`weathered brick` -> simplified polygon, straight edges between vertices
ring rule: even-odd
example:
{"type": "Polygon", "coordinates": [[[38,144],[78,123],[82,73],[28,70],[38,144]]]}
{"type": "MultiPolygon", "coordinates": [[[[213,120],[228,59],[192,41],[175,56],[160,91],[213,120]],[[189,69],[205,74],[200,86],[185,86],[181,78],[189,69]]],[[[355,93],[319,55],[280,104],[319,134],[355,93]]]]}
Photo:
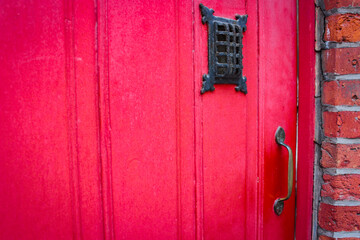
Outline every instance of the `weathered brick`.
{"type": "Polygon", "coordinates": [[[324,73],[347,74],[351,74],[360,73],[360,48],[334,48],[336,49],[323,50],[322,55],[323,69],[324,73]]]}
{"type": "Polygon", "coordinates": [[[319,209],[319,217],[318,221],[320,227],[326,230],[335,232],[342,231],[358,231],[360,228],[360,206],[335,206],[323,203],[321,203],[319,209]]]}
{"type": "Polygon", "coordinates": [[[323,85],[322,101],[324,104],[337,105],[360,105],[360,80],[352,80],[350,81],[336,81],[324,82],[323,85]]]}
{"type": "MultiPolygon", "coordinates": [[[[360,7],[360,0],[324,0],[325,10],[330,10],[330,15],[326,17],[323,40],[334,42],[360,42],[360,14],[352,13],[341,14],[333,8],[347,8],[360,7]]],[[[360,206],[333,206],[322,202],[319,207],[319,212],[318,219],[320,227],[326,230],[334,232],[347,231],[360,231],[360,206]]],[[[332,75],[360,74],[360,48],[334,48],[322,51],[322,69],[325,76],[332,77],[332,75]]],[[[335,112],[326,112],[323,112],[323,128],[325,136],[329,137],[348,138],[360,138],[360,112],[345,111],[335,112]]],[[[349,201],[360,201],[360,175],[350,174],[332,176],[324,173],[321,194],[322,197],[328,197],[338,201],[346,200],[349,201]]],[[[322,167],[327,168],[360,168],[360,144],[334,144],[327,142],[323,142],[321,148],[322,153],[321,162],[322,167]]],[[[360,106],[360,80],[354,80],[342,81],[334,81],[324,82],[322,86],[322,104],[338,106],[360,106]]],[[[324,236],[319,236],[319,240],[334,240],[338,238],[324,236]]],[[[360,239],[360,236],[355,238],[340,238],[344,240],[351,240],[360,239]]],[[[318,17],[316,21],[322,21],[318,17]]]]}
{"type": "Polygon", "coordinates": [[[331,137],[352,138],[356,138],[360,137],[360,112],[323,112],[323,124],[324,132],[325,136],[331,137]]]}
{"type": "Polygon", "coordinates": [[[324,142],[321,147],[322,148],[322,152],[321,165],[326,168],[360,168],[360,144],[335,144],[324,142]]]}
{"type": "Polygon", "coordinates": [[[321,235],[318,239],[321,240],[359,240],[360,238],[351,238],[353,237],[349,238],[334,238],[326,236],[321,235]]]}
{"type": "Polygon", "coordinates": [[[346,174],[348,175],[339,175],[333,176],[326,174],[323,175],[324,184],[322,185],[321,196],[324,197],[329,197],[335,200],[360,200],[360,175],[346,174]]]}
{"type": "Polygon", "coordinates": [[[325,5],[325,9],[328,10],[335,8],[346,7],[356,7],[360,6],[360,0],[324,0],[325,5]]]}
{"type": "Polygon", "coordinates": [[[340,14],[332,15],[326,18],[326,24],[324,38],[325,41],[346,42],[355,42],[360,41],[360,14],[353,14],[347,13],[349,14],[340,14]]]}

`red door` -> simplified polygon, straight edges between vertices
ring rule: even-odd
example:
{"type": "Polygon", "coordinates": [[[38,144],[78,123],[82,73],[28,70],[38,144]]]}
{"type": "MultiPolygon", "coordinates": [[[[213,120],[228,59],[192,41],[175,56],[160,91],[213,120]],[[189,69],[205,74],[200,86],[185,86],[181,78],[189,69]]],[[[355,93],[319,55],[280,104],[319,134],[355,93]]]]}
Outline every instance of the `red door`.
{"type": "Polygon", "coordinates": [[[296,1],[241,0],[227,1],[201,1],[205,6],[214,9],[214,16],[235,19],[235,14],[248,15],[247,28],[243,38],[243,74],[247,79],[247,94],[234,91],[234,85],[215,85],[215,91],[201,94],[202,76],[208,72],[208,26],[201,23],[200,1],[121,1],[107,0],[91,1],[58,1],[13,2],[5,1],[1,2],[0,21],[4,33],[0,35],[0,80],[1,117],[0,172],[1,216],[0,239],[259,239],[292,239],[294,235],[295,208],[294,193],[285,201],[282,213],[278,216],[274,210],[274,201],[288,194],[288,150],[275,142],[275,132],[280,125],[286,132],[285,142],[295,151],[296,124],[296,1]]]}

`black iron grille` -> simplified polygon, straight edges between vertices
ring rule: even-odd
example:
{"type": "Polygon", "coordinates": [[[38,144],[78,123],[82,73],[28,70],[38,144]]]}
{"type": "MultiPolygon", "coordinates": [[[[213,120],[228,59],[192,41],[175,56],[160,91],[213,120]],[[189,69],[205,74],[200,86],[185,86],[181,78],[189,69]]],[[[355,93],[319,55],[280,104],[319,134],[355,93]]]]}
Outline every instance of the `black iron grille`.
{"type": "Polygon", "coordinates": [[[247,93],[246,79],[242,73],[243,67],[242,62],[243,58],[242,51],[243,45],[242,43],[243,33],[246,29],[247,15],[236,15],[236,20],[213,16],[214,10],[208,8],[201,4],[200,3],[200,8],[202,16],[202,22],[203,24],[207,23],[208,27],[208,65],[209,69],[208,74],[203,74],[203,85],[200,93],[204,93],[208,91],[214,91],[214,84],[236,84],[235,90],[247,93]]]}
{"type": "Polygon", "coordinates": [[[234,24],[217,22],[214,22],[215,28],[215,57],[215,83],[229,83],[230,78],[235,78],[233,83],[237,83],[237,79],[241,76],[242,68],[241,62],[243,57],[242,54],[242,31],[240,27],[234,24]],[[227,78],[226,82],[223,78],[227,78]]]}

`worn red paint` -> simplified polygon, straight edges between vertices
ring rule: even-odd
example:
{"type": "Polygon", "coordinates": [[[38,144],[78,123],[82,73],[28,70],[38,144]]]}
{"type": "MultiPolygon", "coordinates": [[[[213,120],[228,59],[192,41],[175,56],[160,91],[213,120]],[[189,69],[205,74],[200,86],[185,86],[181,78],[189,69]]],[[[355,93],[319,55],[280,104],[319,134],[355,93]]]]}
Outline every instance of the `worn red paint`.
{"type": "Polygon", "coordinates": [[[232,18],[237,14],[248,14],[247,30],[244,36],[244,74],[248,80],[248,95],[236,92],[233,86],[216,86],[215,92],[200,95],[202,75],[207,72],[207,27],[200,22],[199,1],[144,1],[140,3],[107,0],[74,2],[68,1],[2,3],[1,24],[4,34],[0,35],[2,53],[1,58],[1,138],[5,140],[0,149],[1,210],[0,239],[7,239],[273,239],[290,239],[294,234],[295,196],[285,203],[284,213],[280,216],[274,215],[273,204],[276,198],[285,196],[287,192],[287,151],[275,143],[274,135],[278,126],[285,127],[287,143],[295,150],[296,117],[296,1],[262,1],[249,3],[242,1],[206,1],[202,4],[215,9],[215,15],[232,18]],[[280,54],[279,49],[287,54],[280,54]]]}
{"type": "Polygon", "coordinates": [[[2,122],[0,133],[1,137],[0,152],[1,157],[0,166],[0,186],[1,202],[0,239],[70,239],[74,238],[99,239],[103,236],[101,214],[101,204],[99,178],[97,139],[97,105],[94,101],[97,97],[96,86],[94,38],[95,18],[93,11],[93,2],[34,1],[30,5],[29,1],[2,1],[0,16],[3,32],[0,36],[0,60],[2,67],[0,71],[0,96],[1,102],[0,118],[2,122]]]}

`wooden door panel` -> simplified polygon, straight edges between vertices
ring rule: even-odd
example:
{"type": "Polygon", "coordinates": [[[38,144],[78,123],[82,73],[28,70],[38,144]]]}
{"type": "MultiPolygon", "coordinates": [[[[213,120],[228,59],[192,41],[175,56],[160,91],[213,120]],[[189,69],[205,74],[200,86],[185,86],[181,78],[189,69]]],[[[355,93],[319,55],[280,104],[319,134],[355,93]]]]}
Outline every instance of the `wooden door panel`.
{"type": "Polygon", "coordinates": [[[125,2],[109,1],[109,64],[112,153],[112,161],[114,220],[115,237],[129,239],[174,239],[179,235],[193,235],[193,199],[191,187],[186,185],[192,184],[193,178],[193,123],[192,105],[193,100],[191,41],[191,3],[185,3],[181,7],[179,2],[169,1],[129,1],[125,2]],[[189,10],[186,16],[180,18],[181,11],[189,10]],[[185,24],[184,29],[180,28],[180,24],[185,24]]]}
{"type": "Polygon", "coordinates": [[[2,122],[0,129],[1,142],[0,147],[0,212],[2,217],[0,221],[0,239],[100,239],[103,235],[99,174],[100,170],[98,151],[98,121],[97,86],[95,50],[95,18],[93,1],[79,1],[75,3],[71,1],[2,1],[0,14],[2,34],[0,36],[0,60],[2,67],[0,71],[0,118],[2,122]]]}
{"type": "Polygon", "coordinates": [[[1,136],[0,161],[1,226],[0,239],[45,239],[55,236],[62,238],[72,238],[72,212],[71,208],[72,198],[70,167],[68,146],[67,99],[67,88],[64,80],[65,72],[64,63],[66,57],[64,47],[65,42],[63,16],[63,1],[41,2],[37,1],[30,6],[24,1],[18,3],[8,1],[1,4],[2,13],[1,18],[2,33],[0,37],[1,59],[2,70],[0,71],[1,101],[0,119],[2,123],[0,132],[1,136]],[[45,9],[52,9],[51,13],[45,9]]]}
{"type": "Polygon", "coordinates": [[[285,148],[277,145],[274,138],[277,127],[281,126],[284,128],[286,135],[285,143],[290,145],[295,155],[296,129],[296,14],[296,5],[295,1],[285,1],[261,1],[259,4],[259,14],[264,17],[260,19],[259,31],[260,50],[259,61],[260,117],[259,115],[260,131],[260,143],[263,142],[264,151],[262,168],[264,173],[262,177],[263,202],[259,204],[263,205],[263,226],[264,230],[263,235],[264,239],[293,239],[295,215],[295,189],[293,186],[293,192],[291,198],[285,202],[284,212],[278,217],[273,210],[274,201],[280,197],[285,197],[287,193],[288,154],[285,148]]]}
{"type": "Polygon", "coordinates": [[[285,204],[284,214],[277,216],[272,209],[276,198],[286,196],[288,152],[276,144],[273,136],[278,126],[285,127],[286,141],[295,152],[296,123],[296,1],[249,1],[245,0],[167,1],[146,0],[129,1],[99,0],[95,2],[66,0],[47,3],[42,1],[1,4],[0,19],[4,30],[0,38],[0,58],[3,68],[0,72],[1,127],[0,164],[0,192],[2,196],[0,210],[3,217],[0,226],[0,238],[9,239],[264,239],[291,239],[294,231],[294,194],[285,204]],[[208,72],[207,25],[201,24],[200,3],[215,10],[214,15],[234,19],[235,14],[248,15],[247,29],[243,39],[243,75],[247,77],[247,94],[236,92],[233,85],[215,85],[215,91],[200,95],[202,76],[208,72]]]}
{"type": "Polygon", "coordinates": [[[244,76],[249,74],[251,81],[248,85],[248,95],[235,91],[235,85],[215,85],[215,91],[206,93],[202,95],[199,94],[202,80],[202,75],[208,72],[208,58],[207,25],[201,24],[201,16],[198,7],[200,3],[215,10],[214,15],[234,19],[236,14],[244,15],[249,14],[249,21],[251,28],[254,15],[250,15],[244,1],[195,1],[195,62],[196,74],[194,80],[196,86],[195,95],[195,101],[199,108],[196,112],[197,135],[200,139],[196,141],[203,146],[197,149],[202,157],[195,160],[199,163],[197,172],[202,174],[202,178],[197,179],[203,199],[203,203],[199,205],[203,212],[203,232],[205,239],[224,239],[245,238],[247,234],[246,216],[256,215],[256,207],[247,211],[247,200],[253,198],[252,194],[256,194],[257,189],[248,190],[246,179],[256,177],[250,173],[256,173],[256,165],[246,165],[252,154],[247,150],[256,148],[256,141],[257,129],[248,126],[256,125],[257,84],[256,77],[257,67],[249,63],[257,62],[256,55],[251,55],[249,49],[257,50],[256,36],[257,31],[253,29],[244,33],[244,76]],[[245,39],[254,39],[249,42],[245,39]]]}

